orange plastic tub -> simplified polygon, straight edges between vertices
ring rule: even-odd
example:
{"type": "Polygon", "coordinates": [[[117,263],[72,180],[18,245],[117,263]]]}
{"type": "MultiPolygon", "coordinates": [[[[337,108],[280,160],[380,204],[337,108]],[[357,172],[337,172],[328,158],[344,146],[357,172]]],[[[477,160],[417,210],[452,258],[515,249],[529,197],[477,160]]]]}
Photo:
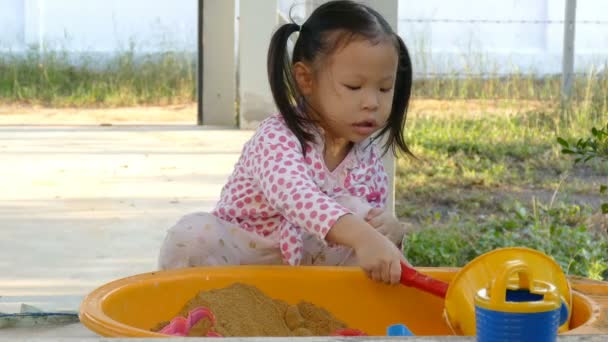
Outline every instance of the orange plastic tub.
{"type": "MultiPolygon", "coordinates": [[[[187,301],[199,291],[224,287],[236,282],[240,282],[256,286],[269,296],[291,303],[306,300],[327,309],[350,327],[360,329],[371,335],[384,336],[388,325],[402,322],[416,335],[452,335],[443,315],[444,304],[442,299],[409,287],[384,285],[369,280],[359,268],[329,267],[237,266],[232,267],[217,267],[193,268],[142,274],[108,283],[89,294],[82,303],[80,313],[81,322],[91,330],[103,336],[114,337],[159,337],[166,336],[148,330],[160,322],[172,319],[187,301]]],[[[597,314],[601,305],[575,291],[572,303],[571,333],[585,333],[585,327],[602,318],[597,314]]],[[[458,270],[446,268],[419,268],[418,270],[439,279],[449,282],[458,270]]]]}

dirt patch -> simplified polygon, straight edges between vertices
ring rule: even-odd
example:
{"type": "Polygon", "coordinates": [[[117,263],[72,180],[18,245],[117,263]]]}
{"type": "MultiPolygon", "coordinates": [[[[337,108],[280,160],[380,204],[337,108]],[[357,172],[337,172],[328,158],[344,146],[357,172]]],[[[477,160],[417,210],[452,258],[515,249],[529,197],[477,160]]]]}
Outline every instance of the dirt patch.
{"type": "MultiPolygon", "coordinates": [[[[449,191],[427,192],[398,197],[396,202],[397,208],[397,214],[401,216],[400,220],[419,225],[424,224],[433,213],[438,213],[439,222],[446,222],[452,217],[466,217],[478,219],[482,221],[487,217],[503,212],[508,205],[516,201],[529,208],[533,201],[548,207],[552,202],[554,207],[560,203],[573,204],[590,207],[598,211],[601,204],[607,200],[598,191],[589,193],[570,193],[558,192],[542,189],[537,189],[520,186],[500,186],[496,187],[474,186],[461,186],[459,187],[451,187],[449,191]]],[[[599,231],[608,231],[608,217],[598,214],[588,219],[587,223],[591,229],[599,231]]]]}
{"type": "Polygon", "coordinates": [[[190,104],[163,106],[144,106],[109,108],[52,108],[37,106],[11,104],[13,105],[0,105],[0,124],[5,125],[99,125],[136,123],[173,123],[177,122],[188,123],[197,123],[197,110],[195,102],[190,104]]]}

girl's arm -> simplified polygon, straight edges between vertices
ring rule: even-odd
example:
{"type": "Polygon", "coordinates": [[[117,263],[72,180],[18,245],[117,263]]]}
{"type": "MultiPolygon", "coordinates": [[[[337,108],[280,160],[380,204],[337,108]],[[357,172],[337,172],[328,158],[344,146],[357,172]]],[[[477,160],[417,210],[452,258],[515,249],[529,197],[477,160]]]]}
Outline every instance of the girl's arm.
{"type": "Polygon", "coordinates": [[[324,240],[328,232],[341,217],[352,212],[324,193],[314,181],[314,172],[323,172],[321,168],[316,167],[309,158],[304,158],[299,142],[296,137],[289,133],[286,128],[268,125],[262,128],[254,138],[250,159],[252,165],[250,165],[251,175],[257,182],[267,200],[274,209],[278,211],[291,223],[317,236],[320,240],[324,240]]]}

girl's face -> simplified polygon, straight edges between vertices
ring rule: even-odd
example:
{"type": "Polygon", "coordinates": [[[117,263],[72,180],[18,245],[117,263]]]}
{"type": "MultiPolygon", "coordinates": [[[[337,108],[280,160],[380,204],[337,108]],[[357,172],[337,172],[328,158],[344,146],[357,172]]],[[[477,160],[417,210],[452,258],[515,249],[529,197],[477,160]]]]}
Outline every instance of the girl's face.
{"type": "MultiPolygon", "coordinates": [[[[398,62],[398,55],[394,44],[387,39],[375,44],[365,39],[354,39],[346,45],[338,48],[329,56],[322,59],[320,65],[312,70],[302,65],[295,65],[295,76],[301,91],[315,110],[327,135],[325,139],[337,142],[356,143],[363,141],[375,132],[385,126],[391,110],[398,62]],[[306,68],[309,73],[309,79],[302,74],[306,68]]],[[[309,114],[315,116],[314,112],[309,114]]]]}

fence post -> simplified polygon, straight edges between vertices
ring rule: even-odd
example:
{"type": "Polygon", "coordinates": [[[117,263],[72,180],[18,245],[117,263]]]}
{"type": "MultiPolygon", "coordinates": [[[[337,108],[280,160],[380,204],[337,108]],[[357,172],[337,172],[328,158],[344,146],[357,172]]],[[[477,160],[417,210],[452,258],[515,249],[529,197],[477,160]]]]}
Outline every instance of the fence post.
{"type": "Polygon", "coordinates": [[[564,102],[569,100],[572,94],[572,89],[574,77],[573,73],[574,69],[575,30],[576,10],[576,0],[566,0],[564,27],[563,49],[562,64],[562,74],[561,91],[562,101],[564,102]]]}

